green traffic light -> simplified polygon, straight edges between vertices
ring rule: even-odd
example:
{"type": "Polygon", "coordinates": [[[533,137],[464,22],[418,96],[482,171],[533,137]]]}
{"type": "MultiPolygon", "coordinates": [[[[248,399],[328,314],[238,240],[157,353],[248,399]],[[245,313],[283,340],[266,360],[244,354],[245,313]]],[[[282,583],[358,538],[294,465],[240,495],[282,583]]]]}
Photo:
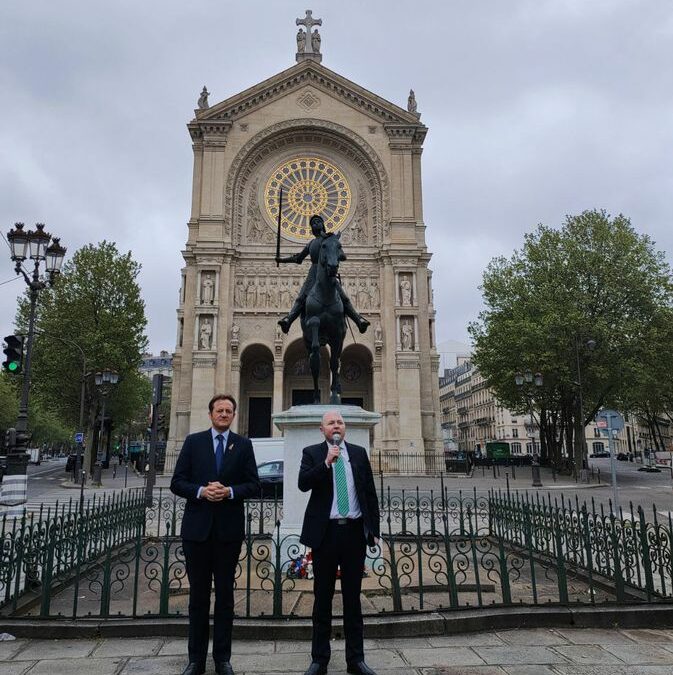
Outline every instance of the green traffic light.
{"type": "Polygon", "coordinates": [[[8,363],[7,368],[9,372],[14,372],[18,370],[20,365],[18,362],[12,362],[8,363]]]}

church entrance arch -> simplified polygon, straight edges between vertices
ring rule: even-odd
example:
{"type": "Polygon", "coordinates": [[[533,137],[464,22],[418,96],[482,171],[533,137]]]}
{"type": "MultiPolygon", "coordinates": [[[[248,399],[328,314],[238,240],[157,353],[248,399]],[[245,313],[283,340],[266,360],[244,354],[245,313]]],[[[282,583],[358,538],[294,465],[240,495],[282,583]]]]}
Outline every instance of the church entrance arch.
{"type": "Polygon", "coordinates": [[[361,344],[351,344],[344,349],[341,360],[342,403],[347,404],[358,405],[367,410],[374,411],[374,406],[372,376],[372,354],[366,346],[361,344]]]}
{"type": "MultiPolygon", "coordinates": [[[[284,410],[293,405],[313,404],[313,381],[310,370],[306,348],[302,339],[297,339],[287,347],[284,357],[283,398],[284,410]]],[[[329,354],[328,349],[322,346],[319,385],[321,402],[327,402],[329,398],[329,354]]]]}
{"type": "Polygon", "coordinates": [[[245,435],[251,438],[269,438],[272,434],[272,424],[271,420],[273,389],[273,356],[271,350],[263,344],[252,344],[245,348],[241,356],[241,379],[239,409],[239,427],[245,435]]]}

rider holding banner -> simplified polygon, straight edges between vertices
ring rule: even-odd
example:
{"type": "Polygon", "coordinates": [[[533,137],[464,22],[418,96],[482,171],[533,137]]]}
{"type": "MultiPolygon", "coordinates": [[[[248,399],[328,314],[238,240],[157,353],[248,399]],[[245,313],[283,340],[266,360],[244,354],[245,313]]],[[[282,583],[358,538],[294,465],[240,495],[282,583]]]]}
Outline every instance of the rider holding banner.
{"type": "MultiPolygon", "coordinates": [[[[301,264],[306,257],[310,255],[311,265],[307,277],[289,313],[277,322],[283,332],[287,334],[293,321],[300,316],[304,308],[307,296],[315,281],[317,265],[319,260],[321,242],[325,237],[332,236],[332,233],[326,233],[323,218],[317,214],[310,218],[310,224],[314,239],[306,245],[301,252],[285,258],[276,257],[276,263],[292,263],[301,264]]],[[[365,332],[371,323],[356,311],[342,287],[338,284],[339,293],[344,307],[344,313],[354,321],[361,333],[365,332]]]]}

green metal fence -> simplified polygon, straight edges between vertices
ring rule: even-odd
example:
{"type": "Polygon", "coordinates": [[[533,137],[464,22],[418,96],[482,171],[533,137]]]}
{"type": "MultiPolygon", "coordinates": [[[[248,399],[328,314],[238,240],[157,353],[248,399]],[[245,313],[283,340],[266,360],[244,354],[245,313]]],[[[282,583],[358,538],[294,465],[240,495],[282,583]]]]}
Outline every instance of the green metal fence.
{"type": "MultiPolygon", "coordinates": [[[[655,509],[649,522],[641,508],[616,516],[586,504],[510,494],[449,493],[440,481],[436,491],[393,491],[381,485],[382,539],[377,548],[368,552],[363,582],[363,610],[368,614],[515,605],[658,602],[672,597],[671,520],[659,521],[655,509]]],[[[3,521],[0,563],[1,614],[14,616],[41,617],[173,617],[187,614],[188,588],[181,542],[178,533],[184,502],[165,490],[158,490],[152,505],[145,508],[143,493],[133,491],[86,505],[81,514],[76,509],[45,514],[44,520],[3,521]]],[[[247,531],[237,571],[235,612],[240,616],[309,616],[313,600],[309,564],[298,574],[296,561],[307,554],[296,535],[282,533],[282,503],[272,500],[247,502],[247,531]]],[[[341,611],[337,594],[335,612],[341,611]]]]}

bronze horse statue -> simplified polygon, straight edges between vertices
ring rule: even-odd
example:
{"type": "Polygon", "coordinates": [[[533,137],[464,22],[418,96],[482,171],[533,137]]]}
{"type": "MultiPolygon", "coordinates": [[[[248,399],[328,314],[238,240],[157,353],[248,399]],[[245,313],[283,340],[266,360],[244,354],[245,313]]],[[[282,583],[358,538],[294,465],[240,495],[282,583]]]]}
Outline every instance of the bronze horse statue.
{"type": "Polygon", "coordinates": [[[347,260],[340,241],[340,234],[328,234],[322,237],[315,280],[307,294],[305,306],[301,316],[301,324],[304,340],[309,356],[309,362],[314,385],[313,404],[320,404],[319,378],[320,368],[320,346],[329,345],[331,379],[329,404],[341,404],[340,358],[346,333],[344,306],[339,289],[338,274],[340,261],[347,260]]]}

